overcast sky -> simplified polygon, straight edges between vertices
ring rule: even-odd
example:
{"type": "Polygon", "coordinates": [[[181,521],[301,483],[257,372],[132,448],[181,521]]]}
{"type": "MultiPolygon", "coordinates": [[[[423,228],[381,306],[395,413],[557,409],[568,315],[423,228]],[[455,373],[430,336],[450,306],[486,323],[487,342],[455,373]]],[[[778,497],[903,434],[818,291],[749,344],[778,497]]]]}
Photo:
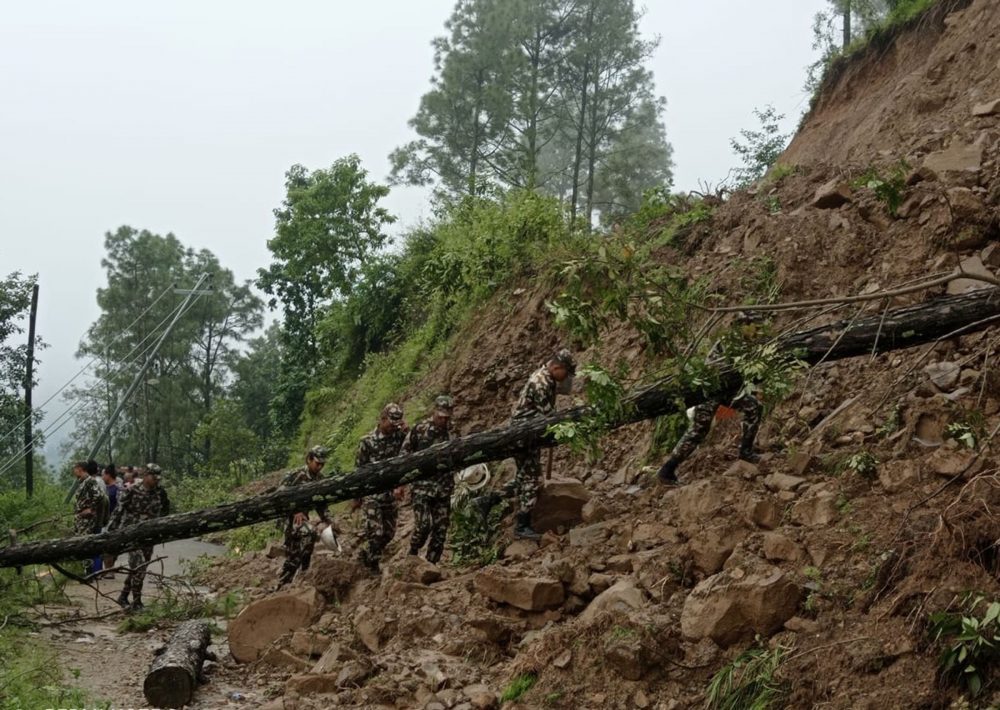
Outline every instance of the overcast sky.
{"type": "MultiPolygon", "coordinates": [[[[93,2],[37,0],[5,4],[0,13],[0,272],[21,271],[40,274],[39,334],[46,340],[36,403],[46,399],[81,366],[73,357],[81,335],[98,314],[94,291],[102,281],[103,234],[123,224],[177,235],[186,246],[210,249],[243,280],[269,261],[265,243],[274,227],[271,210],[281,202],[284,171],[295,162],[317,169],[346,154],[357,152],[375,179],[386,177],[389,150],[411,138],[407,126],[432,72],[431,38],[441,33],[454,0],[284,0],[174,0],[158,3],[112,0],[93,2]]],[[[754,123],[752,109],[772,103],[784,114],[790,131],[809,101],[802,90],[805,66],[812,61],[811,22],[826,0],[773,0],[749,4],[734,0],[659,0],[648,4],[642,31],[662,38],[652,66],[659,92],[668,99],[667,131],[674,148],[677,189],[696,189],[700,180],[717,183],[734,164],[728,139],[754,123]]],[[[398,187],[385,202],[405,228],[429,213],[423,190],[398,187]]],[[[58,399],[47,408],[50,418],[66,406],[58,399]]]]}

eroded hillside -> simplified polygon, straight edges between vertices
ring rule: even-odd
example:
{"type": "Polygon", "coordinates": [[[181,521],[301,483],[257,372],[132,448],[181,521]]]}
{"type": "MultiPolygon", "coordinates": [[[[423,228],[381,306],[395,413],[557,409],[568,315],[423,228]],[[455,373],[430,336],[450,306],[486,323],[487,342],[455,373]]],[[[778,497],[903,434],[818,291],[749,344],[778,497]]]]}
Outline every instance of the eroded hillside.
{"type": "MultiPolygon", "coordinates": [[[[1000,382],[995,375],[998,344],[993,328],[919,348],[818,366],[802,376],[793,393],[767,417],[758,442],[765,453],[759,466],[735,461],[736,423],[722,423],[681,470],[682,488],[661,488],[643,467],[655,458],[654,423],[632,426],[608,436],[596,462],[557,449],[550,488],[539,506],[551,516],[541,543],[501,541],[502,557],[484,568],[429,566],[405,555],[410,522],[408,509],[380,578],[366,577],[353,562],[353,534],[342,557],[320,552],[300,588],[317,588],[326,603],[307,629],[280,637],[257,670],[279,695],[272,707],[495,707],[516,681],[527,688],[508,707],[683,708],[703,706],[711,677],[749,648],[763,649],[778,667],[772,681],[785,689],[784,707],[875,708],[946,707],[961,696],[958,686],[939,681],[938,648],[927,634],[932,613],[956,609],[967,590],[1000,595],[1000,492],[992,435],[1000,426],[1000,382]]],[[[750,191],[734,194],[688,234],[683,246],[657,252],[735,304],[744,296],[748,275],[765,275],[783,302],[877,293],[957,268],[992,276],[1000,263],[997,223],[1000,185],[1000,3],[944,2],[898,36],[840,68],[771,175],[750,191]]],[[[456,397],[455,425],[464,433],[503,425],[517,390],[534,366],[567,337],[553,326],[546,302],[556,294],[540,282],[526,281],[490,300],[437,365],[399,398],[419,410],[432,392],[449,391],[456,397]]],[[[607,363],[623,357],[639,370],[648,366],[642,338],[623,326],[610,331],[580,359],[607,363]]],[[[830,320],[987,285],[955,278],[934,289],[852,304],[818,317],[830,320]]],[[[269,585],[278,563],[260,555],[216,566],[219,587],[269,585]]],[[[776,326],[789,328],[802,314],[778,311],[776,326]]],[[[340,525],[350,531],[357,525],[345,512],[340,525]]],[[[990,684],[980,700],[998,699],[990,684]]],[[[510,476],[508,462],[495,475],[510,476]]]]}

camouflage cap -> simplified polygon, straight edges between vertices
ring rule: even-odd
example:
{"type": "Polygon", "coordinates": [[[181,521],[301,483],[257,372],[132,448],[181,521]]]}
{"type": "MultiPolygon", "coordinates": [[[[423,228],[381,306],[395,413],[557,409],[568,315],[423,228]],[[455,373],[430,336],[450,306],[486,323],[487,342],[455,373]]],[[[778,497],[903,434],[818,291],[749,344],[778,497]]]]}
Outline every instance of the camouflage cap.
{"type": "Polygon", "coordinates": [[[329,452],[327,448],[321,445],[312,446],[307,453],[307,457],[311,457],[321,463],[325,463],[326,459],[328,458],[329,452]]]}
{"type": "Polygon", "coordinates": [[[576,366],[575,360],[571,352],[568,349],[564,348],[558,351],[549,361],[558,363],[564,366],[570,375],[575,374],[576,366]]]}
{"type": "Polygon", "coordinates": [[[440,395],[434,399],[434,412],[442,415],[451,416],[454,405],[452,397],[448,395],[440,395]]]}
{"type": "Polygon", "coordinates": [[[145,472],[154,475],[159,478],[162,474],[162,469],[158,464],[154,463],[147,463],[145,467],[145,472]]]}
{"type": "Polygon", "coordinates": [[[381,412],[381,417],[396,421],[403,419],[404,414],[403,409],[401,406],[395,403],[390,403],[385,405],[381,412]]]}

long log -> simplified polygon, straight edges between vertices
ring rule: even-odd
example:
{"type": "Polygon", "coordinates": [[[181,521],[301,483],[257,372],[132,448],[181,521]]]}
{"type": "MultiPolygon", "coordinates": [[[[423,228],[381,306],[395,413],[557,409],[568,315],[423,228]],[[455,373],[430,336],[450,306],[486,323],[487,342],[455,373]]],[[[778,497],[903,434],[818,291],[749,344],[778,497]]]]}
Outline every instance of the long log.
{"type": "MultiPolygon", "coordinates": [[[[355,472],[198,511],[156,518],[116,532],[14,545],[0,549],[0,568],[68,559],[84,559],[99,553],[117,553],[130,549],[276,519],[314,503],[344,501],[387,490],[444,471],[452,471],[474,464],[506,459],[528,447],[544,447],[556,444],[546,430],[554,424],[582,419],[588,412],[588,407],[576,407],[509,426],[456,439],[407,456],[402,456],[357,468],[355,472]]],[[[972,333],[1000,321],[1000,289],[990,288],[959,296],[947,297],[853,321],[844,320],[780,338],[780,348],[795,352],[801,360],[810,364],[911,347],[959,332],[972,333]]],[[[615,428],[677,411],[678,398],[688,406],[704,400],[704,393],[692,387],[686,388],[673,380],[666,379],[629,395],[623,416],[609,426],[615,428]]],[[[732,385],[734,374],[725,372],[721,374],[724,385],[732,385]]]]}
{"type": "Polygon", "coordinates": [[[188,620],[178,626],[165,647],[155,656],[144,682],[143,691],[147,700],[154,708],[181,708],[190,703],[200,680],[210,641],[210,621],[205,619],[188,620]]]}

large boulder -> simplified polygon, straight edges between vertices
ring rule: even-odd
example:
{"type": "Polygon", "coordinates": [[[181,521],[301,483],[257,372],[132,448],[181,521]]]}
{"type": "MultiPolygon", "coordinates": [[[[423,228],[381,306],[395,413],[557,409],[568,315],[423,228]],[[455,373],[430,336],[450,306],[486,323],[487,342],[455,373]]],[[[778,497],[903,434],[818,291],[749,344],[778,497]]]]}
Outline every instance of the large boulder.
{"type": "Polygon", "coordinates": [[[312,559],[310,569],[305,579],[328,600],[338,602],[344,598],[349,590],[357,581],[366,577],[366,573],[355,559],[317,552],[312,559]]]}
{"type": "Polygon", "coordinates": [[[228,640],[231,654],[237,662],[246,663],[257,661],[276,639],[295,630],[306,627],[319,616],[323,607],[323,597],[312,587],[302,591],[279,594],[250,603],[228,624],[228,640]]]}
{"type": "Polygon", "coordinates": [[[980,145],[957,142],[947,149],[927,154],[922,166],[942,180],[949,183],[971,185],[977,184],[982,167],[983,149],[980,145]]]}
{"type": "Polygon", "coordinates": [[[506,604],[528,611],[539,611],[560,606],[565,599],[565,591],[561,582],[556,579],[540,577],[525,577],[513,576],[495,567],[489,567],[477,574],[474,580],[475,589],[484,596],[496,602],[506,604]]]}
{"type": "Polygon", "coordinates": [[[792,522],[808,527],[819,527],[829,525],[837,519],[838,514],[836,493],[824,487],[820,484],[810,488],[794,506],[791,515],[792,522]]]}
{"type": "Polygon", "coordinates": [[[642,591],[637,588],[634,581],[630,578],[625,578],[617,582],[599,594],[578,617],[585,624],[592,624],[602,613],[609,612],[631,612],[641,609],[646,603],[642,591]]]}
{"type": "Polygon", "coordinates": [[[723,566],[745,534],[745,530],[728,527],[726,528],[705,530],[691,539],[689,547],[695,569],[705,575],[711,575],[721,570],[723,566]]]}
{"type": "Polygon", "coordinates": [[[700,582],[686,598],[681,617],[681,631],[685,637],[695,640],[709,638],[724,647],[757,634],[768,635],[776,631],[796,613],[803,590],[790,575],[778,568],[756,560],[749,560],[746,564],[723,571],[700,582]]]}
{"type": "Polygon", "coordinates": [[[851,201],[853,196],[849,184],[839,179],[833,179],[817,189],[813,199],[812,205],[817,208],[822,209],[828,209],[837,208],[851,201]]]}
{"type": "Polygon", "coordinates": [[[562,527],[570,527],[583,521],[583,506],[590,500],[590,494],[580,480],[565,478],[546,481],[540,488],[536,504],[532,512],[532,527],[539,532],[544,532],[562,527]]]}

